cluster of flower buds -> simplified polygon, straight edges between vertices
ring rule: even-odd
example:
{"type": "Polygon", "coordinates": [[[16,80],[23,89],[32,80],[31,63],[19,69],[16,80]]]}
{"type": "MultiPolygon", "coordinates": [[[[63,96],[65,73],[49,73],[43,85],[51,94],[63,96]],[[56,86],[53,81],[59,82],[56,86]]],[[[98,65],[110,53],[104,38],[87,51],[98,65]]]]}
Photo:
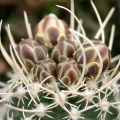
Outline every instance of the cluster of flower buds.
{"type": "MultiPolygon", "coordinates": [[[[54,14],[51,14],[46,16],[39,22],[40,23],[36,26],[34,36],[34,40],[26,39],[20,42],[16,48],[17,51],[22,61],[26,67],[34,76],[34,81],[38,81],[41,82],[45,79],[50,76],[53,76],[56,80],[59,79],[65,84],[67,85],[76,84],[81,76],[81,73],[84,66],[83,65],[83,53],[80,47],[80,46],[77,45],[75,41],[70,39],[67,25],[64,21],[57,18],[54,14]]],[[[101,66],[100,61],[100,60],[96,51],[93,46],[89,43],[85,41],[85,42],[82,43],[83,49],[84,47],[84,52],[86,59],[85,73],[85,77],[90,78],[95,78],[98,74],[101,66]]],[[[91,41],[94,45],[101,56],[103,65],[101,74],[108,69],[110,61],[110,52],[107,46],[101,41],[96,39],[92,39],[91,41]]],[[[50,82],[51,78],[50,78],[44,82],[47,83],[45,82],[50,82]]]]}

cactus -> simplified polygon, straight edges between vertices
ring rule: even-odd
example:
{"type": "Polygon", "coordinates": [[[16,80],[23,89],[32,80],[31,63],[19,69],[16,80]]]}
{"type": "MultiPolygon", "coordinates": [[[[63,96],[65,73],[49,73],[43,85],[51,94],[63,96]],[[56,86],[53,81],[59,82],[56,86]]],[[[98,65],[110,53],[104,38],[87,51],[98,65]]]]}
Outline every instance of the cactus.
{"type": "MultiPolygon", "coordinates": [[[[57,7],[62,8],[70,12],[71,16],[71,28],[68,28],[66,24],[63,20],[58,19],[55,15],[51,14],[44,17],[38,24],[35,29],[35,33],[33,39],[32,36],[33,36],[30,29],[29,23],[26,18],[26,24],[28,32],[28,38],[23,40],[17,45],[13,39],[9,26],[5,27],[11,43],[10,50],[11,56],[8,54],[2,44],[0,42],[0,48],[3,55],[13,70],[11,73],[7,73],[10,79],[7,83],[0,83],[3,87],[0,92],[0,103],[3,107],[2,119],[5,120],[53,120],[51,119],[60,120],[85,120],[120,120],[120,91],[118,82],[120,78],[120,70],[119,72],[120,61],[119,54],[116,58],[111,58],[112,42],[113,40],[111,36],[110,43],[108,46],[105,44],[104,33],[104,28],[106,24],[106,19],[102,24],[100,17],[96,8],[93,2],[91,1],[92,6],[94,9],[98,19],[100,26],[100,28],[94,38],[96,39],[91,39],[87,38],[84,30],[81,23],[75,15],[73,10],[74,6],[71,6],[71,11],[64,7],[56,5],[57,7]],[[73,29],[74,18],[78,22],[81,32],[73,29]],[[111,63],[118,61],[116,67],[111,70],[109,67],[111,63]],[[103,40],[99,40],[99,35],[103,36],[100,38],[103,40]],[[55,22],[57,24],[51,24],[55,22]]],[[[107,16],[111,16],[114,10],[113,7],[107,16]]],[[[112,28],[112,36],[114,33],[114,25],[112,28]]],[[[0,29],[2,25],[2,21],[0,22],[0,29]]],[[[71,4],[73,5],[73,0],[71,0],[71,4]]],[[[27,17],[25,12],[24,16],[27,17]]]]}

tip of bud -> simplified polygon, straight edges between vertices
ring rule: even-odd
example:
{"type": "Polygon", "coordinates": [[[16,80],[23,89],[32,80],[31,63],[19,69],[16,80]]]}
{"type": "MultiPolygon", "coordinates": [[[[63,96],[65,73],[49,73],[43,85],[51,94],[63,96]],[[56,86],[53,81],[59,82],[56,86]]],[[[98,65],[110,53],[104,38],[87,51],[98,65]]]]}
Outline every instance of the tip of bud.
{"type": "Polygon", "coordinates": [[[52,17],[56,17],[56,15],[52,13],[50,13],[49,16],[52,17]]]}

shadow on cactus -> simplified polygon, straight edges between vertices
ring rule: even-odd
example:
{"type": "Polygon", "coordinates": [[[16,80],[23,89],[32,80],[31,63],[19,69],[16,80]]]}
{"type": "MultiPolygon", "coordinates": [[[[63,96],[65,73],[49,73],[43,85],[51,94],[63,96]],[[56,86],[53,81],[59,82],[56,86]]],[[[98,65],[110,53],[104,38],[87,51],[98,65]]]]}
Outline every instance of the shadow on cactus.
{"type": "MultiPolygon", "coordinates": [[[[67,10],[71,15],[71,23],[70,27],[62,20],[58,18],[55,14],[50,14],[44,17],[37,25],[34,31],[34,35],[33,36],[30,24],[28,20],[26,12],[24,12],[24,16],[28,35],[28,38],[24,39],[17,45],[14,40],[10,30],[10,25],[6,26],[6,30],[10,40],[10,51],[11,55],[8,55],[1,42],[0,44],[1,52],[13,70],[7,74],[11,79],[5,84],[1,90],[0,97],[1,97],[0,102],[3,107],[4,112],[2,115],[3,120],[44,120],[49,119],[62,120],[83,120],[81,119],[90,120],[120,120],[120,94],[118,81],[120,78],[120,72],[118,71],[120,63],[120,57],[119,55],[111,59],[111,53],[115,28],[114,24],[111,29],[111,34],[109,43],[108,47],[105,43],[104,29],[107,23],[114,12],[114,8],[112,8],[103,22],[102,22],[98,12],[93,2],[91,1],[92,6],[98,19],[100,27],[98,31],[95,36],[91,39],[87,38],[86,34],[82,25],[82,23],[74,14],[74,5],[73,0],[71,0],[71,10],[68,10],[67,8],[57,5],[57,7],[67,10]],[[109,70],[109,64],[118,61],[118,63],[115,68],[109,70]],[[74,20],[76,20],[78,24],[78,30],[74,30],[74,20]],[[102,40],[99,40],[100,35],[102,40]]],[[[1,20],[0,27],[3,25],[1,20]]]]}

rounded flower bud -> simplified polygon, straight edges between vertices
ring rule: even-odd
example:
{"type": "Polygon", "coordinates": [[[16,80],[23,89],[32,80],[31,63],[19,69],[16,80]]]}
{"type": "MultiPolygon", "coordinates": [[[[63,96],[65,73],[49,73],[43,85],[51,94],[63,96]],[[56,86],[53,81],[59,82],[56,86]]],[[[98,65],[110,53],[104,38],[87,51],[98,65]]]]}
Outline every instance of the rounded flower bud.
{"type": "Polygon", "coordinates": [[[44,46],[40,45],[40,44],[33,40],[27,39],[26,39],[22,41],[17,45],[16,49],[19,55],[19,56],[24,64],[29,71],[38,61],[39,61],[43,59],[47,58],[48,54],[44,46]]]}
{"type": "MultiPolygon", "coordinates": [[[[100,65],[100,60],[95,49],[94,49],[92,45],[91,46],[88,42],[84,42],[83,45],[84,50],[86,58],[86,69],[85,73],[86,77],[90,78],[94,77],[95,78],[98,74],[101,66],[100,65]]],[[[108,68],[110,63],[110,52],[107,46],[101,41],[96,39],[93,39],[91,40],[92,42],[95,46],[99,52],[101,56],[103,61],[103,66],[101,75],[105,70],[109,69],[108,68]]],[[[74,53],[73,57],[77,62],[81,68],[82,70],[83,64],[83,57],[81,49],[80,48],[74,53]]]]}
{"type": "MultiPolygon", "coordinates": [[[[49,58],[39,61],[32,69],[31,72],[31,75],[32,73],[34,77],[34,81],[38,81],[41,82],[45,79],[50,76],[54,76],[55,78],[56,74],[56,63],[52,60],[49,58]]],[[[50,82],[51,79],[53,79],[53,78],[49,78],[44,82],[47,83],[45,82],[50,82]]]]}
{"type": "Polygon", "coordinates": [[[72,84],[76,84],[77,83],[79,78],[80,78],[81,72],[78,65],[74,59],[72,58],[64,58],[63,60],[62,58],[60,62],[57,66],[56,73],[58,78],[65,84],[68,86],[70,86],[72,84]]]}
{"type": "Polygon", "coordinates": [[[58,43],[59,41],[64,40],[68,37],[68,28],[66,23],[62,20],[58,19],[56,15],[52,14],[48,14],[50,15],[45,16],[38,24],[35,29],[35,40],[39,43],[46,46],[46,47],[50,48],[58,43]]]}
{"type": "Polygon", "coordinates": [[[73,57],[73,54],[77,48],[76,43],[75,45],[74,41],[66,40],[67,41],[62,41],[57,44],[53,49],[50,55],[50,56],[55,62],[59,62],[61,58],[73,57]]]}

